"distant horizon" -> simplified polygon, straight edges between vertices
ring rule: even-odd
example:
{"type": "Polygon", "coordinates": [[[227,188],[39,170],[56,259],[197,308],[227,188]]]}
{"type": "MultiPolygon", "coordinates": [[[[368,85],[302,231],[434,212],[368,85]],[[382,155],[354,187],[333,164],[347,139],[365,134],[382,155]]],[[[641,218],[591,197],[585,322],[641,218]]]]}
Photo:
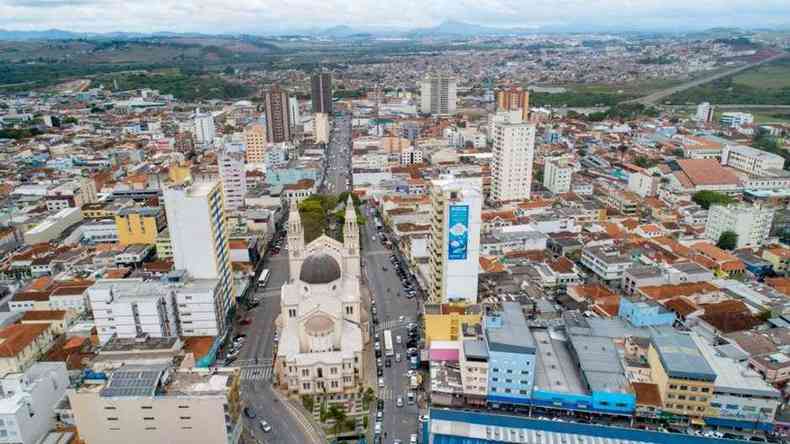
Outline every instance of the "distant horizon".
{"type": "Polygon", "coordinates": [[[677,0],[535,0],[528,2],[513,0],[433,0],[427,4],[418,0],[402,0],[395,2],[364,0],[315,2],[310,0],[291,0],[285,3],[268,0],[249,0],[243,3],[228,3],[209,0],[140,0],[136,2],[121,2],[117,0],[0,0],[0,29],[9,32],[44,32],[52,30],[80,33],[179,33],[268,35],[312,32],[340,26],[371,33],[401,32],[434,27],[449,21],[485,28],[544,30],[562,32],[619,32],[623,31],[660,32],[692,32],[715,28],[770,29],[783,28],[790,29],[790,4],[787,0],[731,0],[727,2],[692,2],[677,0]]]}

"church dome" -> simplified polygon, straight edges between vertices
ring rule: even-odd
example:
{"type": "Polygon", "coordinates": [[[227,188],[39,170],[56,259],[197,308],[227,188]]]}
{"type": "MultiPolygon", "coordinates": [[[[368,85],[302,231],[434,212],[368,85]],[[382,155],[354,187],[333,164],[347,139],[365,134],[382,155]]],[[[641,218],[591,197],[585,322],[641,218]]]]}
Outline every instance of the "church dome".
{"type": "Polygon", "coordinates": [[[304,282],[310,284],[326,284],[341,278],[341,270],[337,261],[331,256],[324,253],[308,256],[303,262],[301,267],[299,279],[304,282]]]}

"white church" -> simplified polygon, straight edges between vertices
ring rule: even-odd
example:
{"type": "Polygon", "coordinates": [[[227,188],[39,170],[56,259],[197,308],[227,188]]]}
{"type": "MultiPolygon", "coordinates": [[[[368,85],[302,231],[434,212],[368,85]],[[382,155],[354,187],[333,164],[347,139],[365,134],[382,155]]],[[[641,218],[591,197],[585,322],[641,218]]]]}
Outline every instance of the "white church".
{"type": "Polygon", "coordinates": [[[359,230],[353,203],[350,196],[345,209],[344,242],[339,242],[325,234],[305,245],[302,223],[296,204],[291,205],[288,224],[289,281],[282,286],[281,313],[277,322],[281,329],[275,367],[278,384],[290,393],[299,395],[348,394],[356,392],[364,380],[363,351],[368,338],[368,317],[361,302],[359,230]]]}

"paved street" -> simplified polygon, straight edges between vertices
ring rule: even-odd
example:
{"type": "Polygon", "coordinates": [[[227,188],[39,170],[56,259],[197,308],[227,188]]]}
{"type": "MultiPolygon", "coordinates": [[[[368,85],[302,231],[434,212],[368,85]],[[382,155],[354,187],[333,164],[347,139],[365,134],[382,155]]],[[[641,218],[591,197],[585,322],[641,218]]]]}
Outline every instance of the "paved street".
{"type": "Polygon", "coordinates": [[[327,147],[326,156],[327,160],[326,165],[327,170],[321,191],[322,193],[339,194],[348,190],[347,181],[350,177],[351,135],[351,126],[352,120],[350,114],[343,114],[335,118],[335,125],[332,133],[331,140],[327,147]]]}
{"type": "MultiPolygon", "coordinates": [[[[379,390],[379,397],[384,399],[383,431],[388,433],[382,442],[389,443],[396,439],[400,439],[407,444],[410,435],[417,432],[418,408],[416,404],[396,408],[396,399],[400,396],[406,401],[406,396],[409,390],[409,380],[407,376],[408,366],[405,343],[408,336],[408,323],[416,320],[418,310],[417,299],[408,299],[402,293],[401,282],[390,260],[391,251],[387,249],[381,244],[371,216],[365,215],[372,223],[366,223],[362,229],[362,242],[364,269],[372,293],[376,301],[379,323],[377,331],[382,332],[387,328],[391,328],[395,352],[402,355],[401,363],[392,358],[390,368],[384,368],[385,388],[379,390]],[[394,339],[400,335],[404,342],[403,346],[396,344],[394,339]]],[[[380,340],[383,342],[383,333],[380,340]]]]}

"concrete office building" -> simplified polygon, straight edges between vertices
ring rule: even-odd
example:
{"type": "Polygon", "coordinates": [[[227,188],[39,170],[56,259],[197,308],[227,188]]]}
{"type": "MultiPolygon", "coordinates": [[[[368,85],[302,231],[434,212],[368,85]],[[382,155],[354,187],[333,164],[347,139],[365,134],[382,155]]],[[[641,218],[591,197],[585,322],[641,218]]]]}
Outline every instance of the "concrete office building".
{"type": "Polygon", "coordinates": [[[462,341],[461,348],[459,355],[459,364],[464,395],[467,403],[475,405],[486,406],[488,391],[488,364],[489,356],[488,347],[484,340],[476,339],[467,339],[462,341]]]}
{"type": "Polygon", "coordinates": [[[449,115],[454,114],[456,110],[457,95],[457,79],[443,75],[433,75],[427,77],[420,82],[420,112],[424,114],[441,115],[449,115]]]}
{"type": "Polygon", "coordinates": [[[432,302],[457,302],[476,303],[478,282],[482,195],[482,184],[480,178],[459,179],[449,176],[431,182],[431,236],[429,246],[430,280],[429,297],[432,302]]]}
{"type": "Polygon", "coordinates": [[[266,117],[266,140],[270,143],[277,143],[292,141],[291,123],[291,112],[289,99],[286,92],[276,86],[264,93],[264,102],[266,117]]]}
{"type": "Polygon", "coordinates": [[[107,379],[88,380],[77,388],[68,390],[68,397],[81,440],[86,444],[158,444],[162,443],[183,444],[235,444],[239,442],[244,426],[239,388],[240,383],[237,369],[188,369],[174,368],[162,365],[127,365],[112,371],[107,379]]]}
{"type": "Polygon", "coordinates": [[[211,113],[201,113],[198,111],[193,118],[195,141],[197,145],[204,148],[213,144],[216,134],[214,121],[211,113]]]}
{"type": "Polygon", "coordinates": [[[705,230],[705,237],[716,243],[725,231],[734,231],[737,235],[736,249],[761,246],[769,236],[772,223],[775,212],[773,208],[757,205],[737,204],[729,205],[712,205],[709,210],[705,230]]]}
{"type": "Polygon", "coordinates": [[[544,165],[544,169],[543,186],[555,194],[570,192],[573,167],[568,158],[564,157],[558,158],[546,158],[544,165]]]}
{"type": "Polygon", "coordinates": [[[315,113],[330,114],[333,112],[332,103],[332,80],[331,73],[317,73],[312,75],[311,80],[311,90],[312,112],[315,113]]]}
{"type": "Polygon", "coordinates": [[[780,155],[768,152],[744,145],[726,145],[722,151],[721,156],[721,164],[728,166],[744,172],[753,176],[772,176],[783,175],[784,158],[780,155]]]}
{"type": "Polygon", "coordinates": [[[263,164],[265,160],[265,156],[267,143],[267,131],[265,126],[258,123],[247,126],[244,130],[245,152],[245,159],[247,164],[263,164]]]}
{"type": "Polygon", "coordinates": [[[531,186],[533,166],[535,131],[535,126],[527,123],[511,123],[503,122],[494,124],[494,135],[492,172],[491,195],[492,200],[500,202],[519,200],[528,200],[531,195],[531,186]]]}
{"type": "Polygon", "coordinates": [[[245,164],[245,157],[243,152],[224,149],[217,152],[217,160],[219,173],[222,184],[226,211],[236,211],[245,206],[244,198],[247,192],[247,186],[245,164]]]}
{"type": "Polygon", "coordinates": [[[301,120],[301,113],[300,108],[299,101],[297,97],[289,97],[288,101],[291,132],[292,138],[302,133],[303,127],[301,120]]]}
{"type": "Polygon", "coordinates": [[[63,397],[70,383],[65,363],[61,362],[40,362],[35,364],[23,373],[10,373],[0,380],[0,388],[2,392],[0,396],[0,442],[24,444],[38,444],[56,425],[56,416],[54,408],[63,397]]]}
{"type": "Polygon", "coordinates": [[[504,302],[502,306],[502,311],[486,316],[484,320],[484,335],[488,350],[488,390],[487,398],[489,403],[497,403],[512,404],[527,403],[531,396],[535,379],[536,367],[536,344],[523,314],[520,304],[516,302],[504,302]]]}
{"type": "Polygon", "coordinates": [[[231,308],[235,303],[229,251],[229,239],[222,187],[219,181],[205,181],[183,186],[165,188],[164,197],[175,269],[185,271],[193,279],[219,280],[218,302],[222,316],[218,319],[219,331],[224,331],[226,318],[231,308]]]}
{"type": "Polygon", "coordinates": [[[523,122],[529,120],[529,91],[522,88],[522,87],[513,86],[511,87],[497,90],[495,94],[496,97],[497,111],[520,111],[523,122]]]}

